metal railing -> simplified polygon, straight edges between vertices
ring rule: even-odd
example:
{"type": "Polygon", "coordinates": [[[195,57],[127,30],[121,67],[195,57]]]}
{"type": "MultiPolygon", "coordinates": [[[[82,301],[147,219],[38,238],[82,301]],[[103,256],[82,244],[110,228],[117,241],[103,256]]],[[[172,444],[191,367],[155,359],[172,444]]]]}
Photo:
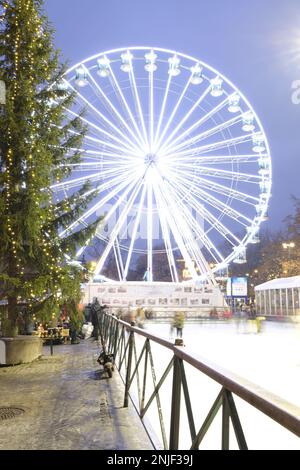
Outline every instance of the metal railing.
{"type": "Polygon", "coordinates": [[[240,398],[300,438],[300,408],[236,375],[217,366],[202,358],[198,358],[183,347],[181,340],[175,340],[175,344],[160,337],[149,333],[126,322],[119,320],[115,316],[102,313],[99,317],[99,330],[108,351],[114,354],[116,365],[125,384],[124,401],[124,407],[128,406],[131,391],[135,378],[138,398],[135,406],[140,418],[145,425],[144,419],[151,405],[156,402],[162,440],[164,449],[177,450],[179,446],[180,424],[182,409],[182,393],[183,395],[190,436],[190,449],[198,449],[217,414],[222,408],[221,429],[221,449],[225,450],[229,449],[231,423],[239,449],[244,450],[249,449],[236,405],[234,395],[240,398]],[[186,371],[186,363],[221,385],[221,389],[200,427],[196,429],[186,371]],[[162,346],[172,354],[171,359],[158,381],[152,351],[152,343],[162,346]],[[161,388],[170,374],[172,375],[169,429],[169,438],[167,435],[160,394],[161,388]],[[153,387],[146,401],[146,391],[150,375],[153,387]],[[140,346],[140,352],[137,351],[136,336],[146,339],[140,346]]]}

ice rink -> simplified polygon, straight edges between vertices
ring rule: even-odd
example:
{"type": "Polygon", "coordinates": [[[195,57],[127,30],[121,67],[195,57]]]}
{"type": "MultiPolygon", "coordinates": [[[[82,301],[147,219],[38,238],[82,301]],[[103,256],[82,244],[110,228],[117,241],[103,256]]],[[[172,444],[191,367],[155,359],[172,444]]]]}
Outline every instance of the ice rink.
{"type": "MultiPolygon", "coordinates": [[[[256,324],[247,320],[214,321],[210,320],[203,321],[186,322],[183,331],[183,337],[186,349],[195,353],[250,381],[296,405],[300,406],[300,325],[287,323],[263,321],[261,332],[257,333],[256,324]]],[[[248,445],[252,449],[300,449],[300,443],[298,438],[240,399],[236,397],[236,403],[248,445]]],[[[221,386],[186,364],[186,371],[197,430],[199,429],[219,391],[221,386]]],[[[216,419],[202,444],[202,448],[211,449],[218,448],[221,440],[220,422],[220,410],[216,419]]],[[[158,379],[165,368],[171,356],[161,346],[153,345],[154,360],[158,379]]],[[[170,323],[148,321],[145,325],[145,330],[171,340],[171,333],[170,323]]],[[[162,407],[167,418],[169,417],[171,376],[161,391],[162,407]]],[[[181,448],[187,449],[189,445],[189,437],[188,424],[183,412],[181,431],[181,448]]],[[[152,422],[156,421],[154,428],[159,433],[158,423],[154,405],[150,416],[152,422]]],[[[232,431],[231,447],[237,448],[234,436],[232,431]]],[[[167,436],[169,431],[166,425],[167,436]]]]}

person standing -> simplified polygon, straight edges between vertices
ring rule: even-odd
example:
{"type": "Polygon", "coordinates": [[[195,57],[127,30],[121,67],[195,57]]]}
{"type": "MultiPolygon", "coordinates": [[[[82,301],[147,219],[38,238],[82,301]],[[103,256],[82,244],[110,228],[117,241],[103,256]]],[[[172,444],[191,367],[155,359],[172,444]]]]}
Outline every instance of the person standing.
{"type": "Polygon", "coordinates": [[[182,338],[183,330],[185,319],[185,317],[184,312],[176,312],[174,316],[173,323],[174,328],[176,328],[176,336],[182,338]]]}
{"type": "Polygon", "coordinates": [[[99,334],[99,320],[98,316],[101,310],[101,307],[97,297],[91,307],[91,320],[93,327],[94,327],[92,336],[96,339],[94,340],[98,340],[99,334]]]}

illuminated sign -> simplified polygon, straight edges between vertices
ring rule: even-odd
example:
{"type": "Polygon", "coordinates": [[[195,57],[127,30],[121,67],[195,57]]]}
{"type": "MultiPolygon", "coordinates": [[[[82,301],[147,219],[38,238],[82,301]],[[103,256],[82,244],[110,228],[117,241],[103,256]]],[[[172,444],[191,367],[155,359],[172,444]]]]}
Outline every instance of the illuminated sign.
{"type": "Polygon", "coordinates": [[[227,285],[227,296],[240,297],[247,297],[248,293],[248,278],[246,277],[234,277],[232,278],[228,278],[227,285]]]}

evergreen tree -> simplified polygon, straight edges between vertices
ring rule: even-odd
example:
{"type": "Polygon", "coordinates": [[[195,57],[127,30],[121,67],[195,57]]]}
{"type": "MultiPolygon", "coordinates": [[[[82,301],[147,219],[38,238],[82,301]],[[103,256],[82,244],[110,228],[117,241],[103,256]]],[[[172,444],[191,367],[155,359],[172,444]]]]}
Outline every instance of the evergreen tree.
{"type": "Polygon", "coordinates": [[[75,306],[80,298],[80,273],[66,262],[66,254],[72,256],[77,245],[82,243],[91,236],[99,220],[88,228],[72,233],[62,240],[58,235],[59,228],[65,228],[81,214],[95,194],[91,192],[87,199],[84,195],[89,189],[87,184],[64,200],[54,201],[50,188],[51,183],[68,177],[70,166],[63,165],[81,161],[79,152],[70,152],[75,148],[80,148],[85,130],[79,117],[68,121],[64,110],[71,105],[74,97],[60,85],[64,67],[59,65],[59,56],[53,45],[53,32],[42,10],[44,0],[0,0],[0,78],[6,83],[7,97],[5,108],[0,117],[0,300],[6,300],[8,319],[12,325],[16,324],[21,304],[26,305],[27,312],[50,317],[56,315],[62,304],[69,303],[75,306]]]}

